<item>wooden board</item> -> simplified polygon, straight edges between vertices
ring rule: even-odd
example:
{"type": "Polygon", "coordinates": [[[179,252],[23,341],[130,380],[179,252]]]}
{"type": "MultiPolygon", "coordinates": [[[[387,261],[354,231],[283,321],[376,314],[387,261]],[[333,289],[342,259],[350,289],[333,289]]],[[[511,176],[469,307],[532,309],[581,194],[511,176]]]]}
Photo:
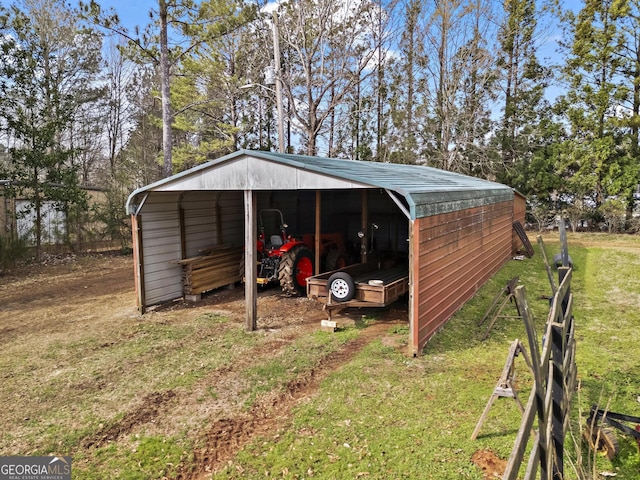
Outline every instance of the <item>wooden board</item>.
{"type": "Polygon", "coordinates": [[[244,247],[238,246],[218,246],[207,249],[205,255],[183,259],[176,262],[182,266],[183,293],[186,295],[194,295],[235,283],[240,280],[240,264],[244,247]]]}
{"type": "Polygon", "coordinates": [[[518,221],[513,221],[513,228],[522,242],[525,249],[525,253],[528,258],[532,258],[534,254],[534,250],[526,233],[522,224],[518,221]]]}

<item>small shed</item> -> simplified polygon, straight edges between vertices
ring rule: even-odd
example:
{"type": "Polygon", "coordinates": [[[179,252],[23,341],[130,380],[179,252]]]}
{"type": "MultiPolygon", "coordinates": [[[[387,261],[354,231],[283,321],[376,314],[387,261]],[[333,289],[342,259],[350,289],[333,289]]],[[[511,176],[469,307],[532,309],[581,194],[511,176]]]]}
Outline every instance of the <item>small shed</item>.
{"type": "MultiPolygon", "coordinates": [[[[266,209],[281,210],[291,233],[313,232],[318,239],[321,232],[338,231],[364,253],[374,249],[406,254],[409,266],[409,353],[418,354],[432,335],[513,255],[517,242],[512,226],[515,219],[524,222],[524,198],[505,185],[424,166],[368,162],[242,150],[133,191],[126,203],[132,218],[137,304],[142,312],[152,305],[184,297],[184,262],[214,248],[241,247],[246,257],[245,265],[254,265],[259,211],[266,209]],[[356,234],[363,229],[366,235],[361,241],[356,234]]],[[[245,267],[246,324],[248,329],[257,328],[257,291],[254,268],[245,267]]],[[[230,279],[237,280],[237,266],[230,279]]],[[[316,274],[322,268],[316,263],[316,274]]]]}
{"type": "MultiPolygon", "coordinates": [[[[15,196],[7,193],[7,189],[15,185],[12,180],[0,179],[0,236],[12,239],[24,239],[28,245],[35,245],[35,231],[36,216],[31,199],[24,195],[15,196]]],[[[68,212],[58,209],[55,202],[45,197],[41,201],[40,210],[41,220],[41,243],[51,245],[62,244],[67,240],[68,212]]],[[[101,188],[82,186],[80,188],[86,193],[90,207],[106,203],[106,194],[101,188]]],[[[92,225],[83,225],[88,228],[92,225]]]]}

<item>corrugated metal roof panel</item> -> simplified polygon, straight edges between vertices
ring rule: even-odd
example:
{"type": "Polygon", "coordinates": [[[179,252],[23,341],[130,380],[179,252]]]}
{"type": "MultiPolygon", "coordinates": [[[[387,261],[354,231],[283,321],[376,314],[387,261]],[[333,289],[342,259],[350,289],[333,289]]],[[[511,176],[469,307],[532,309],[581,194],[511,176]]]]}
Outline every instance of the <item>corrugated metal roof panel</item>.
{"type": "MultiPolygon", "coordinates": [[[[235,176],[237,185],[232,185],[234,176],[225,177],[225,185],[218,185],[215,171],[243,156],[249,157],[253,161],[267,161],[292,168],[299,172],[312,172],[320,176],[316,182],[306,180],[301,188],[335,189],[343,188],[351,182],[351,188],[360,188],[364,185],[395,191],[406,199],[412,219],[513,199],[513,189],[504,185],[456,173],[425,166],[360,161],[246,150],[241,150],[216,160],[211,161],[138,190],[130,195],[127,206],[133,204],[134,197],[146,191],[166,191],[192,187],[214,189],[232,189],[261,188],[255,183],[248,185],[245,176],[235,176]]],[[[270,189],[291,189],[291,176],[281,174],[268,178],[270,189]]]]}

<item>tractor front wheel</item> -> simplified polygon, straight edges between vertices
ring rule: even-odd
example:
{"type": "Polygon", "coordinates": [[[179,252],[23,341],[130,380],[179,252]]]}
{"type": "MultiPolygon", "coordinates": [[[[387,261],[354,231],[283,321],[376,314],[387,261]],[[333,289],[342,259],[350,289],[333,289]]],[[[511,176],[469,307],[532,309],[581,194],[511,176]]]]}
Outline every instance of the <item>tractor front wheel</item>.
{"type": "Polygon", "coordinates": [[[282,255],[279,266],[278,273],[278,277],[282,290],[287,294],[303,296],[306,295],[306,279],[314,274],[313,253],[306,246],[298,245],[282,255]]]}

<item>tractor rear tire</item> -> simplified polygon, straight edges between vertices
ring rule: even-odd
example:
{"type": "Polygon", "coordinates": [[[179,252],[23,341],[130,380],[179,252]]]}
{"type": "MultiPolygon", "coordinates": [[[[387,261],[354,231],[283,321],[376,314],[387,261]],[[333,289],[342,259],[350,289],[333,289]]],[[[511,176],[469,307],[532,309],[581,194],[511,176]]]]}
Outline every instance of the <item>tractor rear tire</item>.
{"type": "Polygon", "coordinates": [[[303,245],[298,245],[282,255],[278,270],[278,278],[283,292],[291,295],[302,296],[306,296],[306,279],[314,274],[314,261],[312,252],[303,245]]]}
{"type": "Polygon", "coordinates": [[[348,259],[346,253],[334,248],[327,253],[325,263],[325,267],[327,271],[331,271],[343,268],[349,264],[348,259]]]}

